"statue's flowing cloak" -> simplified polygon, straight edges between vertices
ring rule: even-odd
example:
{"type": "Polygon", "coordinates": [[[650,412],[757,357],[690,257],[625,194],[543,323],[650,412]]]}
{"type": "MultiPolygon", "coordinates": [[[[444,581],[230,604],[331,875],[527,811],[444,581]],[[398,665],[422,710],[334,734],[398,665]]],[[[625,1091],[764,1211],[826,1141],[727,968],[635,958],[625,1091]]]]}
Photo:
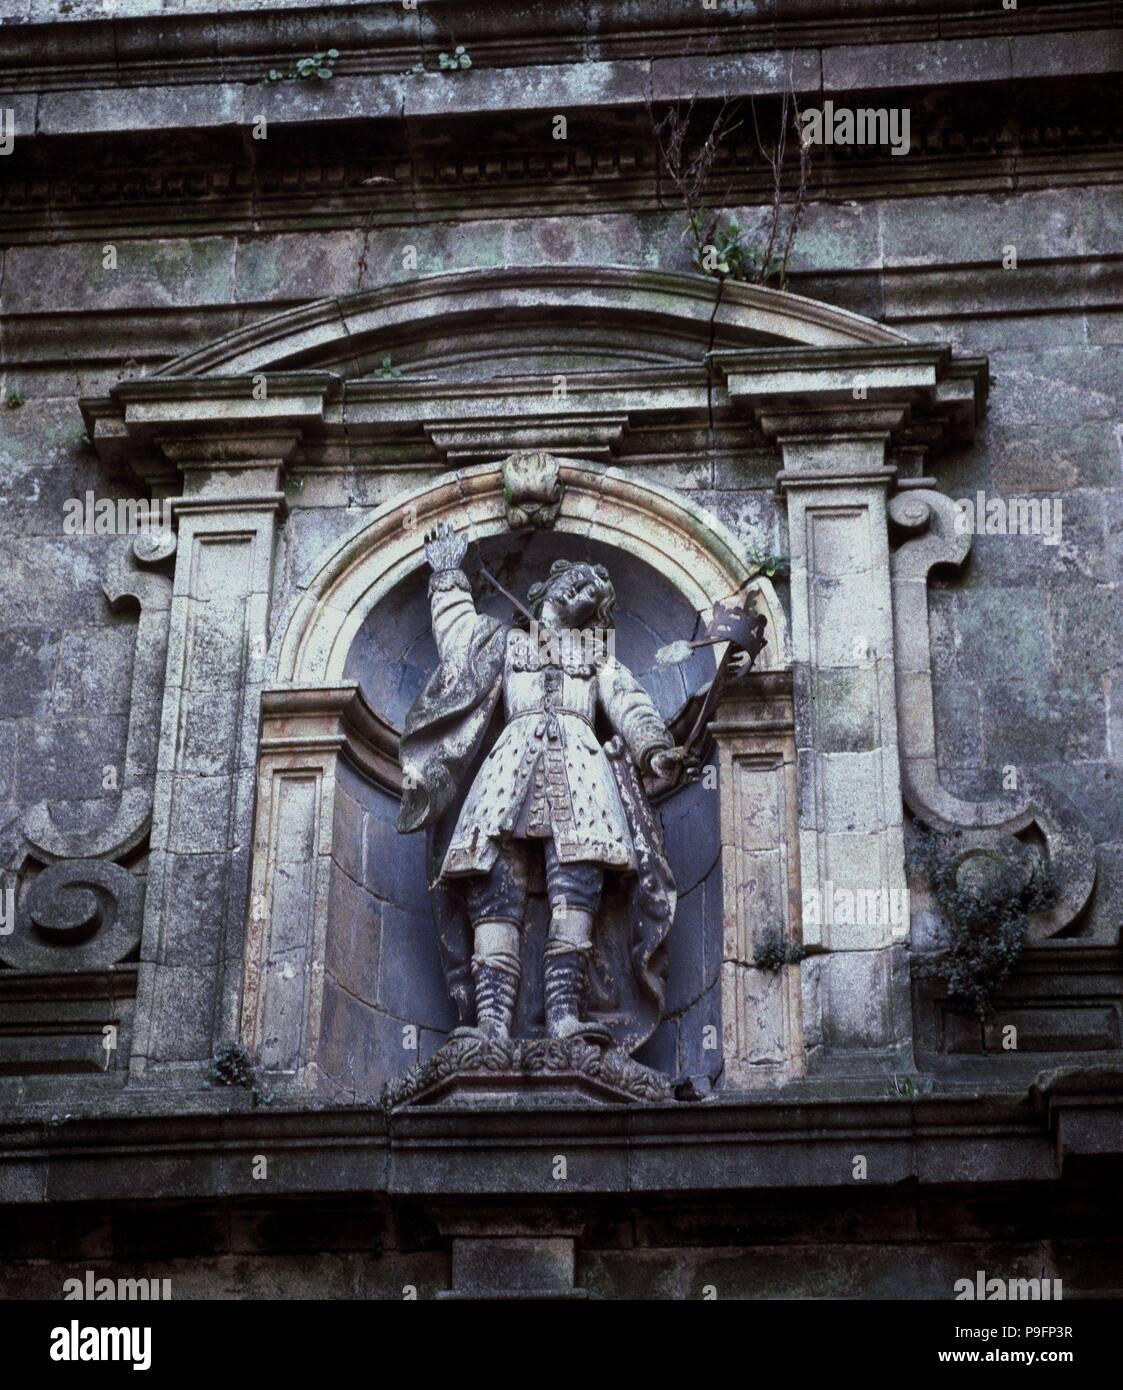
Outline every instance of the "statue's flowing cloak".
{"type": "MultiPolygon", "coordinates": [[[[470,969],[472,935],[461,891],[438,875],[443,854],[437,841],[440,822],[466,788],[491,727],[501,695],[509,624],[481,615],[464,653],[438,665],[407,715],[399,747],[404,787],[398,822],[399,832],[429,831],[430,896],[450,995],[462,1024],[475,1021],[470,969]]],[[[616,736],[605,745],[635,845],[637,868],[627,896],[630,937],[626,947],[633,978],[613,1016],[605,1018],[616,1044],[631,1052],[647,1038],[660,1020],[665,992],[666,940],[675,914],[676,898],[673,874],[666,856],[660,820],[643,790],[641,776],[621,737],[616,736]]]]}

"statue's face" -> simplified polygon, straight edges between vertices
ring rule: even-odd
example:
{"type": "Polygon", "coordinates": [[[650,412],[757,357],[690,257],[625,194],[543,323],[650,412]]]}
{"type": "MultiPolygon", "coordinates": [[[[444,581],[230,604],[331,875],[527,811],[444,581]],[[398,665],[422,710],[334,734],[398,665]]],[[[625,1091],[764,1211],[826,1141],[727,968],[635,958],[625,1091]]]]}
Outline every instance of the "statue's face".
{"type": "Polygon", "coordinates": [[[552,608],[560,627],[571,629],[582,629],[589,625],[595,614],[603,593],[603,583],[588,565],[577,565],[550,579],[545,596],[545,604],[552,608]]]}

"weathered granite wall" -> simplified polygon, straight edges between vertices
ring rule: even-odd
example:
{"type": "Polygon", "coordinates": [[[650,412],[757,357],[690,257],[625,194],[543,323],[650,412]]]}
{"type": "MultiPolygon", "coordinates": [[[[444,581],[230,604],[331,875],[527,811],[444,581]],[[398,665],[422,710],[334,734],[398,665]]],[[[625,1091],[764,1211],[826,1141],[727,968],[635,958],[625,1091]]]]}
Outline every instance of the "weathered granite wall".
{"type": "MultiPolygon", "coordinates": [[[[678,1300],[817,1299],[952,1299],[957,1279],[975,1280],[979,1270],[1005,1278],[1060,1281],[1063,1298],[1119,1297],[1122,1235],[1117,1207],[1092,1188],[1072,1190],[1064,1206],[1031,1187],[1017,1186],[980,1208],[957,1194],[845,1197],[808,1192],[728,1203],[601,1202],[587,1208],[587,1233],[576,1258],[575,1283],[594,1299],[678,1300]]],[[[168,1280],[171,1299],[431,1299],[450,1286],[450,1260],[437,1223],[420,1204],[357,1204],[331,1199],[280,1206],[222,1204],[208,1208],[118,1209],[74,1223],[54,1217],[51,1262],[36,1258],[44,1242],[42,1213],[25,1212],[5,1222],[0,1298],[59,1299],[69,1278],[168,1280]]]]}
{"type": "MultiPolygon", "coordinates": [[[[63,534],[66,500],[145,495],[91,452],[77,403],[233,330],[316,299],[466,268],[607,265],[690,272],[684,213],[659,166],[648,103],[700,96],[699,119],[710,119],[724,97],[751,98],[766,129],[789,82],[803,101],[911,108],[912,150],[816,149],[788,288],[990,362],[989,411],[974,442],[942,454],[930,470],[950,497],[1027,498],[1064,505],[1061,536],[979,534],[963,569],[934,573],[930,598],[938,764],[947,788],[978,799],[1033,775],[1069,794],[1095,838],[1098,874],[1091,907],[1058,941],[1032,950],[991,1029],[950,1029],[927,985],[916,988],[916,1058],[954,1088],[1032,1074],[1035,1058],[1115,1054],[1123,1042],[1119,929],[1123,874],[1120,699],[1123,496],[1120,131],[1118,6],[1041,4],[984,13],[929,3],[722,3],[716,13],[674,4],[507,6],[425,3],[182,5],[120,0],[111,19],[91,0],[0,5],[0,110],[14,111],[15,146],[0,162],[0,848],[10,865],[29,811],[44,801],[62,829],[107,821],[127,780],[131,714],[157,693],[137,682],[138,602],[102,590],[118,537],[63,534]],[[268,82],[267,73],[331,45],[341,53],[330,82],[268,82]],[[473,54],[470,72],[440,72],[436,53],[456,40],[473,54]],[[999,1024],[1016,1018],[1028,1060],[1005,1058],[999,1024]]],[[[950,1279],[986,1266],[1063,1275],[1068,1288],[1119,1287],[1100,1256],[1120,1238],[1097,1191],[1064,1212],[1013,1190],[996,1206],[888,1199],[777,1215],[767,1205],[688,1220],[609,1207],[581,1256],[581,1282],[604,1296],[694,1296],[709,1282],[723,1295],[868,1293],[944,1297],[950,1279]]],[[[379,934],[334,941],[325,964],[323,1061],[343,1100],[374,1094],[405,1023],[417,1022],[422,1057],[447,1026],[419,889],[393,836],[394,798],[344,769],[334,807],[332,891],[339,922],[377,915],[379,934]]],[[[358,1226],[354,1208],[331,1215],[248,1214],[224,1237],[187,1239],[173,1216],[148,1244],[127,1212],[57,1250],[57,1258],[147,1263],[201,1294],[305,1291],[394,1298],[411,1281],[423,1295],[448,1284],[446,1247],[396,1212],[358,1226]]],[[[648,427],[636,420],[613,459],[634,474],[688,493],[761,551],[788,553],[787,508],[775,489],[778,450],[747,425],[648,427]]],[[[448,466],[406,447],[392,469],[362,466],[344,452],[327,466],[289,468],[276,557],[276,612],[324,551],[378,505],[448,466]]],[[[712,971],[716,866],[696,863],[714,805],[700,789],[668,810],[668,840],[687,870],[671,1020],[648,1046],[654,1064],[705,1074],[712,1060],[695,1049],[699,1022],[719,1021],[712,971]]],[[[176,880],[169,928],[181,953],[217,961],[224,905],[202,857],[176,880]]],[[[749,123],[714,170],[721,203],[758,241],[772,190],[749,123]]],[[[591,342],[582,323],[527,322],[518,355],[482,365],[496,391],[554,351],[627,355],[628,343],[591,342]]],[[[0,1044],[4,1099],[50,1103],[56,1059],[29,1065],[0,1044]]],[[[25,1263],[45,1239],[36,1213],[5,1246],[13,1288],[47,1287],[59,1271],[25,1263]]],[[[464,344],[402,330],[393,347],[393,370],[455,364],[464,344]]],[[[210,1025],[183,1005],[184,1059],[203,1061],[210,1025]]],[[[922,884],[914,883],[914,947],[931,947],[935,925],[922,884]]],[[[128,1059],[113,1055],[95,1084],[119,1088],[128,1059]]],[[[143,880],[148,856],[142,843],[124,862],[143,880]]],[[[408,644],[386,647],[382,677],[408,644]]]]}
{"type": "MultiPolygon", "coordinates": [[[[848,9],[807,3],[779,10],[722,6],[712,18],[714,61],[668,57],[665,36],[683,21],[656,4],[628,19],[585,7],[554,8],[538,54],[515,55],[494,16],[469,20],[454,6],[309,6],[274,22],[265,6],[188,6],[161,30],[151,5],[119,5],[111,22],[90,5],[9,7],[2,32],[17,144],[3,165],[4,235],[0,320],[4,354],[1,523],[8,562],[0,579],[0,803],[8,820],[35,801],[96,801],[123,762],[131,661],[130,614],[111,612],[99,588],[109,539],[63,537],[61,507],[68,497],[138,495],[128,479],[110,477],[83,447],[75,400],[259,316],[309,298],[465,267],[548,262],[687,268],[682,215],[658,179],[642,78],[650,72],[657,97],[702,86],[773,101],[778,79],[766,45],[791,37],[796,88],[874,98],[911,104],[914,148],[903,160],[860,150],[818,151],[804,224],[795,245],[790,287],[991,359],[991,407],[981,440],[938,466],[939,481],[954,495],[1021,493],[1064,500],[1064,539],[1052,548],[1031,537],[979,536],[966,572],[934,597],[939,753],[950,786],[976,791],[1007,766],[1040,771],[1087,807],[1102,854],[1092,922],[1110,931],[1120,872],[1118,740],[1110,694],[1118,668],[1119,363],[1117,133],[1101,95],[1119,42],[1104,4],[1073,13],[1044,5],[935,31],[925,5],[848,9]],[[342,52],[331,83],[263,82],[269,62],[331,42],[342,52]],[[478,55],[471,73],[401,78],[406,51],[428,64],[448,27],[478,55]],[[142,89],[157,54],[165,69],[193,56],[193,86],[142,89]],[[566,142],[548,138],[552,108],[573,111],[566,142]],[[246,125],[259,107],[270,120],[268,139],[252,141],[246,125]]],[[[742,452],[684,463],[681,450],[665,461],[637,457],[630,466],[690,490],[766,548],[783,549],[781,510],[742,452]]],[[[293,511],[281,563],[294,570],[355,513],[386,498],[386,479],[341,470],[332,480],[288,484],[293,511]],[[318,510],[346,492],[347,512],[318,510]]],[[[740,137],[728,169],[734,204],[746,228],[763,221],[762,169],[740,137]]],[[[409,373],[408,345],[394,363],[409,373]]],[[[693,39],[710,33],[695,16],[693,39]]]]}

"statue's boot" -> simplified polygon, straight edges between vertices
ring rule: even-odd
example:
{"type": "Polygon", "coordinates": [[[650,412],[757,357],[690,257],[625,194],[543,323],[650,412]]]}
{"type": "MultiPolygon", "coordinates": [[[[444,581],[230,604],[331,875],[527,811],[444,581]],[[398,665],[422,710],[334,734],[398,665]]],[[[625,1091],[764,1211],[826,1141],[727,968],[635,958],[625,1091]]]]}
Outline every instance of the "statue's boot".
{"type": "Polygon", "coordinates": [[[602,1025],[586,1021],[582,1017],[587,989],[587,951],[567,951],[548,955],[545,960],[544,983],[546,1023],[549,1036],[561,1040],[577,1037],[599,1042],[611,1042],[611,1036],[608,1029],[602,1025]]]}
{"type": "Polygon", "coordinates": [[[474,951],[471,962],[475,998],[476,1026],[454,1029],[452,1037],[473,1037],[499,1041],[509,1039],[520,982],[520,937],[518,927],[511,922],[482,920],[474,923],[474,951]]]}
{"type": "Polygon", "coordinates": [[[519,986],[519,975],[496,965],[474,960],[472,967],[476,1006],[476,1032],[489,1040],[509,1040],[519,986]]]}

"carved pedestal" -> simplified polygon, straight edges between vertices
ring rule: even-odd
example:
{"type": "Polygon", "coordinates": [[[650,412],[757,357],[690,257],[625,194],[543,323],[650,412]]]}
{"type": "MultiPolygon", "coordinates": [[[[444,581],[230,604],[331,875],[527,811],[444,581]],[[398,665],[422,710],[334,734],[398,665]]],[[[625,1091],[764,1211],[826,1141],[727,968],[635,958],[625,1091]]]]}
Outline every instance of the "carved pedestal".
{"type": "Polygon", "coordinates": [[[382,1102],[388,1108],[406,1104],[554,1104],[654,1102],[674,1100],[670,1078],[634,1061],[620,1050],[578,1038],[562,1041],[538,1039],[497,1042],[465,1037],[452,1039],[427,1060],[387,1083],[382,1102]]]}

